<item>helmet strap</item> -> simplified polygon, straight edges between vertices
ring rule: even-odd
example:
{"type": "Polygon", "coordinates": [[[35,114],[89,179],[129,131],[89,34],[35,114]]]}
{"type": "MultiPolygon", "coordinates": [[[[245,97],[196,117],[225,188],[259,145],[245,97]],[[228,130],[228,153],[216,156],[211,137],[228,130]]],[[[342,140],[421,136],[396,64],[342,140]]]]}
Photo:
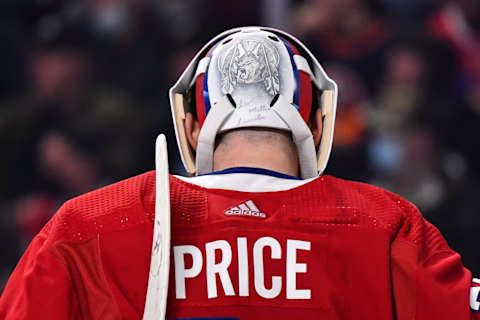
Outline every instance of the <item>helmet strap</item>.
{"type": "Polygon", "coordinates": [[[290,128],[294,142],[297,148],[299,160],[301,177],[305,179],[318,176],[316,153],[313,137],[310,129],[303,119],[300,114],[295,108],[284,96],[280,95],[278,99],[272,108],[278,115],[290,128]]]}
{"type": "Polygon", "coordinates": [[[197,175],[205,174],[213,171],[213,156],[215,144],[215,139],[218,131],[222,124],[235,109],[235,108],[231,103],[227,96],[223,96],[220,100],[213,105],[200,131],[198,140],[196,156],[196,161],[197,175]]]}

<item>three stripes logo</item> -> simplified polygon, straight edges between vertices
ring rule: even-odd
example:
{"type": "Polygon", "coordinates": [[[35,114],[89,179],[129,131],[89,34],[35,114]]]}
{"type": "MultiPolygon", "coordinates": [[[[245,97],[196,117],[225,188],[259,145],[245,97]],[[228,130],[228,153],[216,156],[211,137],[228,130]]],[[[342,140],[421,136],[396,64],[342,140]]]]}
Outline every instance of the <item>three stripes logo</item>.
{"type": "Polygon", "coordinates": [[[256,217],[261,218],[266,218],[266,214],[260,211],[251,199],[238,205],[225,210],[225,215],[246,216],[256,217]]]}

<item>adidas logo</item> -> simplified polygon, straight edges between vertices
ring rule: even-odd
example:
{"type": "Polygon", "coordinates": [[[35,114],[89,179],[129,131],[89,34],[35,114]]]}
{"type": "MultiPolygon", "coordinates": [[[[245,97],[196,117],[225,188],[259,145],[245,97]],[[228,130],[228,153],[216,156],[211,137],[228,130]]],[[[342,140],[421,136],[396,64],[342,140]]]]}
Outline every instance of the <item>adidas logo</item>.
{"type": "Polygon", "coordinates": [[[228,209],[223,212],[227,215],[246,216],[258,217],[261,218],[266,218],[266,214],[260,211],[256,206],[252,200],[247,201],[235,206],[228,209]]]}

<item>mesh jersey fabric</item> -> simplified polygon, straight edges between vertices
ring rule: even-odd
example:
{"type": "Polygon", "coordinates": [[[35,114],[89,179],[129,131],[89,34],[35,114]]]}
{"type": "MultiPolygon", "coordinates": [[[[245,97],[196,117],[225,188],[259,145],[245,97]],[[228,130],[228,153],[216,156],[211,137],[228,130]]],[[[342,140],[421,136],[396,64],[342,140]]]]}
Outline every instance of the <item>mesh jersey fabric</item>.
{"type": "MultiPolygon", "coordinates": [[[[189,245],[199,248],[204,266],[207,262],[207,244],[225,241],[233,256],[228,271],[234,294],[230,294],[225,282],[217,275],[213,284],[208,284],[205,266],[195,278],[185,279],[187,299],[177,298],[174,260],[170,271],[169,300],[167,310],[169,319],[193,318],[286,319],[297,317],[308,319],[473,319],[479,315],[469,311],[468,302],[471,274],[462,266],[460,256],[451,250],[436,228],[424,220],[416,208],[406,200],[384,190],[365,184],[338,179],[330,176],[322,176],[294,189],[274,192],[242,192],[218,189],[208,189],[171,177],[172,248],[189,245]],[[264,288],[271,289],[274,276],[281,277],[281,291],[276,297],[266,299],[259,293],[253,254],[257,241],[267,237],[278,243],[281,258],[273,259],[272,247],[263,251],[263,271],[264,288]],[[310,244],[310,250],[297,250],[296,263],[306,264],[306,271],[294,273],[297,289],[310,290],[310,299],[288,299],[285,266],[288,262],[286,247],[295,241],[310,244]],[[225,215],[225,210],[251,200],[267,217],[261,218],[225,215]],[[240,295],[240,275],[239,240],[245,238],[248,265],[247,272],[247,295],[240,295]],[[208,285],[216,287],[216,298],[208,298],[208,285]]],[[[0,319],[142,319],[150,259],[155,193],[155,172],[149,172],[75,198],[65,203],[59,211],[32,242],[11,277],[0,300],[0,319]]],[[[194,262],[185,255],[185,268],[194,262]]],[[[222,259],[215,250],[214,264],[222,259]]]]}

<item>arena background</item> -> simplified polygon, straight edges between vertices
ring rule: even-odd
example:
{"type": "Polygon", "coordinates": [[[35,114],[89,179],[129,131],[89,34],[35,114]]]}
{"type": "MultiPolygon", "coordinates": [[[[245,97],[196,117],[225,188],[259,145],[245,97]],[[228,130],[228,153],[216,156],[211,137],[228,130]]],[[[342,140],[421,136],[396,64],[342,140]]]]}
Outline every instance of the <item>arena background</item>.
{"type": "Polygon", "coordinates": [[[1,0],[0,9],[0,292],[19,258],[31,240],[64,201],[79,194],[153,168],[154,138],[161,132],[168,134],[171,172],[183,173],[178,157],[171,120],[167,91],[198,49],[217,33],[231,27],[245,25],[264,25],[282,28],[303,39],[323,64],[328,74],[339,83],[340,92],[334,148],[327,172],[335,176],[369,182],[400,194],[416,204],[427,218],[441,230],[451,246],[462,254],[465,265],[478,275],[480,271],[480,252],[477,248],[480,204],[480,0],[437,1],[368,0],[245,0],[241,1],[203,0],[87,0],[81,1],[1,0]]]}

